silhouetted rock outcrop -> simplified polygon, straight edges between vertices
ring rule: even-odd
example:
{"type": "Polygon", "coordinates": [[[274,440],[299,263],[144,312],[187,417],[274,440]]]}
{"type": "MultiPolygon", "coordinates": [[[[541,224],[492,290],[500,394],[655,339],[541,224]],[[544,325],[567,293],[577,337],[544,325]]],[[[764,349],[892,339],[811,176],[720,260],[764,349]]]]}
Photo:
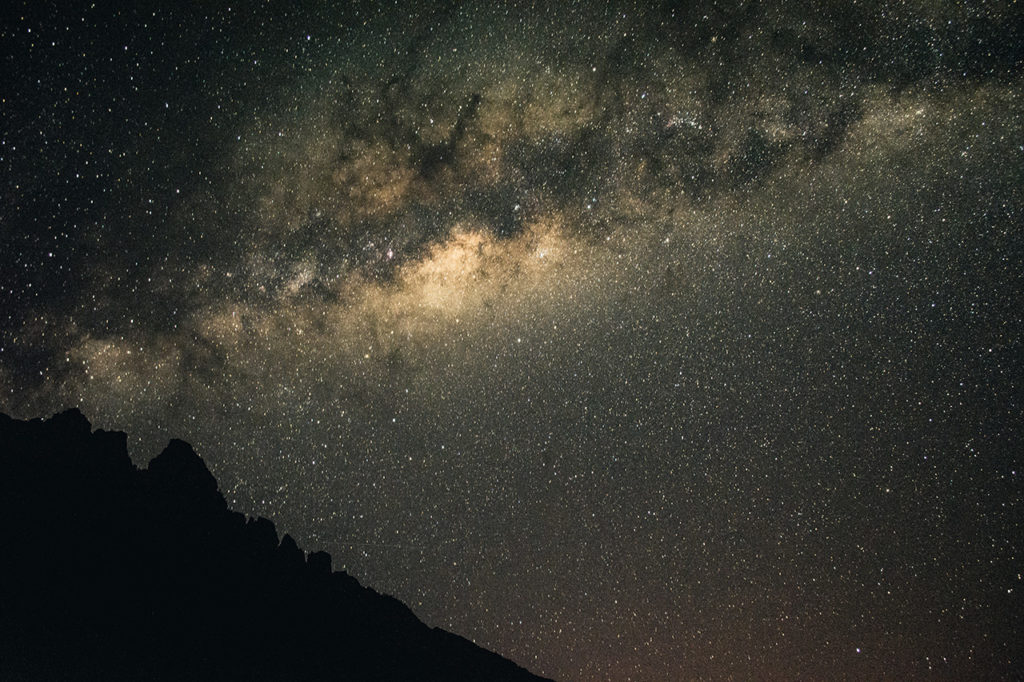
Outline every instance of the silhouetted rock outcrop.
{"type": "Polygon", "coordinates": [[[344,572],[331,572],[331,557],[323,551],[306,556],[290,536],[279,537],[269,519],[249,519],[228,509],[212,475],[187,442],[175,440],[142,471],[130,463],[124,433],[92,431],[88,420],[75,409],[46,420],[19,421],[0,414],[0,679],[205,679],[284,680],[307,679],[366,680],[539,680],[536,676],[456,635],[423,625],[401,602],[364,587],[344,572]]]}

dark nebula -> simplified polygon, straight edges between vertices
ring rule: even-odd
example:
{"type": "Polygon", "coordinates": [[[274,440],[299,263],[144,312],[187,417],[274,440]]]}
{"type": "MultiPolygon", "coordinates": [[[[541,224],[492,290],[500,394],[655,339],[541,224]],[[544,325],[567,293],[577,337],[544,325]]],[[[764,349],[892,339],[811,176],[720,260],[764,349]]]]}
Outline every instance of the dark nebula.
{"type": "Polygon", "coordinates": [[[98,427],[127,431],[133,460],[146,462],[173,437],[185,438],[206,459],[232,509],[269,518],[306,548],[329,550],[339,568],[409,604],[423,621],[458,633],[543,675],[565,680],[735,678],[1000,678],[1020,670],[1022,366],[1024,225],[1024,14],[1011,2],[737,2],[348,4],[263,2],[257,10],[215,2],[205,11],[144,2],[67,11],[34,2],[4,8],[0,37],[5,86],[0,101],[0,411],[29,418],[78,406],[98,427]]]}

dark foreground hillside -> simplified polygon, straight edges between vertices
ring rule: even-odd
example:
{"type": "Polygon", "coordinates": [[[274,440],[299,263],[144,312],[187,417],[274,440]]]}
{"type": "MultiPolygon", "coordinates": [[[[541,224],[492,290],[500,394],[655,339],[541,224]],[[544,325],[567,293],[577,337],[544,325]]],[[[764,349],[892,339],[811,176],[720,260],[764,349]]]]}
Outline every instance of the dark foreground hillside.
{"type": "Polygon", "coordinates": [[[520,667],[455,635],[425,626],[399,601],[365,588],[344,572],[331,572],[331,557],[322,551],[306,555],[287,534],[280,542],[272,522],[229,511],[212,475],[187,443],[175,440],[142,471],[128,460],[125,433],[95,431],[81,413],[73,409],[46,420],[20,421],[0,416],[0,679],[127,679],[540,680],[520,667]]]}

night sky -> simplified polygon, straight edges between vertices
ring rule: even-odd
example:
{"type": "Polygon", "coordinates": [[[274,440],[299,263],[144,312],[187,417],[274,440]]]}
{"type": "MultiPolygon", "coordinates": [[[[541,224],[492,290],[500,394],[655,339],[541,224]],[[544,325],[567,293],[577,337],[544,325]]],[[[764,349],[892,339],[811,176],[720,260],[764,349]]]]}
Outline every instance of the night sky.
{"type": "Polygon", "coordinates": [[[569,681],[717,678],[1000,678],[1021,670],[1024,392],[1024,13],[1015,2],[732,2],[555,3],[277,3],[96,3],[71,12],[35,2],[4,5],[0,41],[0,410],[24,419],[78,406],[98,427],[128,431],[132,458],[142,466],[174,436],[188,440],[204,458],[233,509],[270,518],[308,550],[323,549],[361,582],[405,601],[426,623],[452,630],[541,674],[569,681]]]}

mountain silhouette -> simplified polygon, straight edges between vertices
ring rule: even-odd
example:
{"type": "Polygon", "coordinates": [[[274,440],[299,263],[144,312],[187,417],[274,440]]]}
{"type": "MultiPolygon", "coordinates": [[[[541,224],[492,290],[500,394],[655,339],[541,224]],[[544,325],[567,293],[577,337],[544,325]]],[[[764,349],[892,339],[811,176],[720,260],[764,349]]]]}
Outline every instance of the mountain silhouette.
{"type": "Polygon", "coordinates": [[[267,680],[446,680],[525,681],[542,679],[457,635],[424,625],[402,602],[364,587],[343,571],[332,571],[330,555],[322,551],[305,554],[288,534],[279,540],[273,522],[229,510],[213,476],[188,443],[174,439],[143,471],[130,462],[125,433],[96,430],[78,410],[69,410],[46,420],[19,421],[0,413],[0,679],[267,680]]]}

